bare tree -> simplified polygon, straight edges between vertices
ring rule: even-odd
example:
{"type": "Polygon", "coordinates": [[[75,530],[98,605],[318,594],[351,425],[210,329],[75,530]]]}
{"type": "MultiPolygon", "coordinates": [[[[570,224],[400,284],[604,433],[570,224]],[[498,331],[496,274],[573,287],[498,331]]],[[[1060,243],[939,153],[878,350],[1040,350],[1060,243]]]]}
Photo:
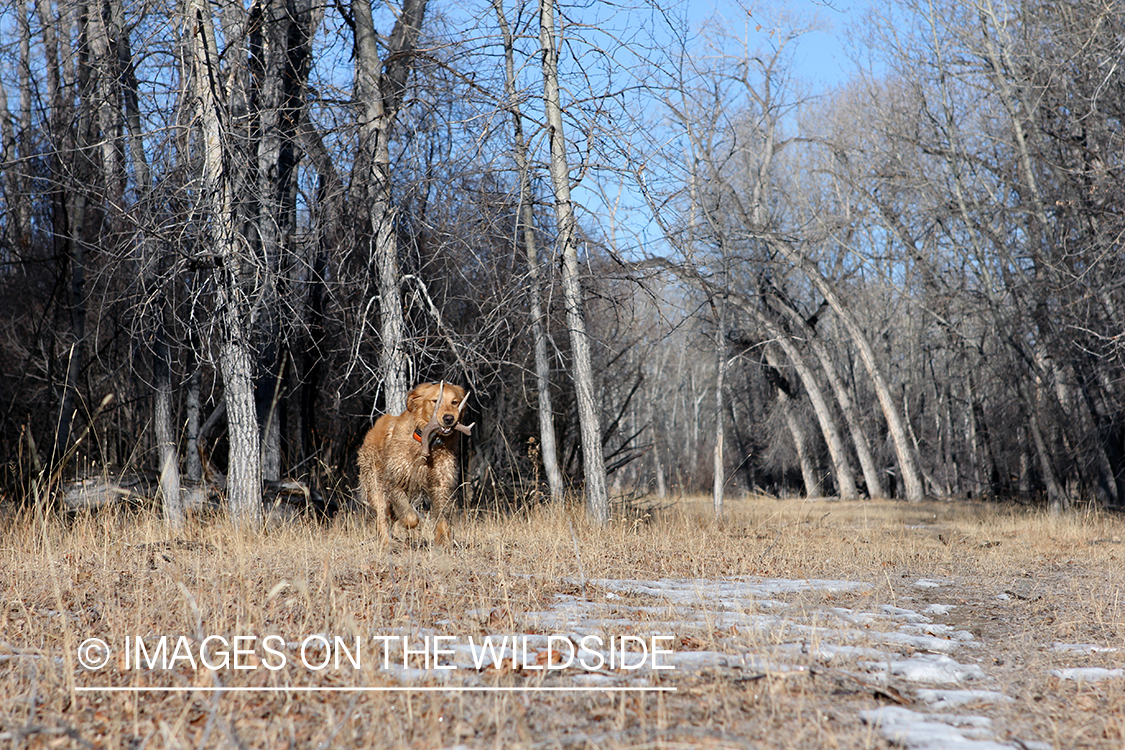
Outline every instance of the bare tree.
{"type": "Polygon", "coordinates": [[[230,439],[227,497],[230,514],[236,525],[256,529],[262,522],[262,477],[259,430],[254,397],[254,348],[251,340],[253,301],[251,287],[253,276],[236,225],[234,198],[227,162],[230,154],[226,144],[229,134],[224,126],[221,93],[223,89],[210,6],[201,0],[187,0],[185,10],[188,22],[191,75],[199,113],[203,204],[200,208],[207,217],[216,263],[214,272],[218,311],[219,359],[230,439]]]}
{"type": "Polygon", "coordinates": [[[589,515],[595,522],[604,523],[610,518],[599,413],[595,399],[589,340],[586,329],[583,294],[580,277],[576,220],[570,189],[570,171],[568,165],[558,78],[558,52],[554,19],[554,0],[539,0],[540,36],[547,129],[550,142],[550,172],[553,189],[557,224],[556,244],[562,260],[562,283],[571,347],[571,370],[578,408],[586,489],[586,505],[589,515]]]}
{"type": "Polygon", "coordinates": [[[505,92],[512,121],[513,133],[512,151],[517,170],[519,189],[519,227],[527,260],[531,326],[534,351],[539,430],[539,451],[544,467],[551,497],[556,500],[562,500],[565,490],[558,462],[555,436],[554,411],[550,390],[550,363],[543,305],[541,273],[532,201],[531,173],[523,127],[523,120],[516,83],[514,39],[503,8],[503,0],[492,0],[501,34],[505,58],[505,92]]]}
{"type": "Polygon", "coordinates": [[[354,22],[356,65],[356,95],[365,108],[360,126],[359,161],[366,166],[367,173],[363,177],[367,188],[366,203],[370,225],[370,257],[374,260],[381,322],[380,360],[386,412],[396,414],[405,410],[409,381],[409,364],[406,349],[406,324],[403,314],[401,285],[402,277],[399,262],[390,163],[390,141],[394,124],[402,103],[413,60],[413,53],[426,11],[427,0],[404,0],[389,38],[385,56],[380,53],[369,0],[353,0],[351,6],[354,22]]]}

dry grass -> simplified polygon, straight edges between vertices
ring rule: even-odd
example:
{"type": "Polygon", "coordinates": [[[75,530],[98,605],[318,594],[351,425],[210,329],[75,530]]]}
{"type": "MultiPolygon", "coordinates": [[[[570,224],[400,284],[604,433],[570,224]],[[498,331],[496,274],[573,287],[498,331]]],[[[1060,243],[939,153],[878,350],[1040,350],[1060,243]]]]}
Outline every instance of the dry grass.
{"type": "MultiPolygon", "coordinates": [[[[930,601],[958,605],[940,621],[974,633],[981,646],[957,654],[959,661],[977,661],[1015,703],[964,709],[993,717],[998,740],[1036,740],[1054,747],[1120,747],[1125,740],[1125,678],[1088,684],[1057,680],[1047,670],[1069,666],[1122,667],[1125,651],[1068,656],[1047,648],[1055,641],[1125,647],[1125,526],[1119,518],[1095,513],[1052,517],[1015,508],[975,504],[846,503],[757,499],[729,502],[725,521],[715,523],[705,502],[683,501],[669,509],[618,519],[605,528],[593,528],[573,509],[544,508],[518,516],[458,519],[459,549],[446,553],[413,539],[397,540],[388,555],[374,541],[374,528],[351,516],[329,525],[296,521],[260,535],[242,535],[221,522],[198,523],[174,540],[153,518],[103,514],[70,521],[14,520],[0,535],[0,741],[0,746],[167,747],[668,747],[887,747],[885,740],[856,716],[899,695],[909,702],[914,685],[894,684],[884,693],[848,679],[862,671],[855,661],[818,662],[809,655],[803,672],[755,674],[727,667],[665,673],[660,684],[677,688],[675,693],[471,693],[455,689],[426,692],[81,692],[89,686],[266,687],[280,685],[366,687],[396,684],[369,659],[360,670],[261,669],[194,670],[182,664],[165,671],[124,670],[120,653],[99,673],[76,663],[78,643],[95,636],[116,647],[127,636],[279,635],[292,641],[314,633],[337,635],[438,632],[459,637],[526,631],[525,613],[542,611],[561,595],[580,595],[615,607],[649,603],[580,584],[585,579],[738,578],[837,579],[870,582],[871,588],[852,594],[809,593],[780,596],[813,624],[830,605],[866,612],[888,604],[919,611],[930,601]],[[949,582],[932,590],[913,585],[920,578],[949,582]]],[[[786,639],[785,633],[687,626],[676,634],[676,649],[763,654],[786,639]]],[[[528,685],[545,678],[510,672],[472,676],[477,684],[528,685]]],[[[441,686],[437,673],[422,686],[441,686]]]]}

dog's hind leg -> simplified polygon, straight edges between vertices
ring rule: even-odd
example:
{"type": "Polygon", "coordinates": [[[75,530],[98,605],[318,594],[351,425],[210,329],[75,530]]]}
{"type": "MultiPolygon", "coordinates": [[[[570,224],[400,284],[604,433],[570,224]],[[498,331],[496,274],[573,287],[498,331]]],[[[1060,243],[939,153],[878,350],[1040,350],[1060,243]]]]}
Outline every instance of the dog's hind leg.
{"type": "Polygon", "coordinates": [[[361,500],[370,508],[375,515],[376,525],[376,532],[384,548],[389,545],[390,537],[389,532],[390,516],[387,497],[378,480],[376,471],[361,468],[360,485],[361,500]]]}

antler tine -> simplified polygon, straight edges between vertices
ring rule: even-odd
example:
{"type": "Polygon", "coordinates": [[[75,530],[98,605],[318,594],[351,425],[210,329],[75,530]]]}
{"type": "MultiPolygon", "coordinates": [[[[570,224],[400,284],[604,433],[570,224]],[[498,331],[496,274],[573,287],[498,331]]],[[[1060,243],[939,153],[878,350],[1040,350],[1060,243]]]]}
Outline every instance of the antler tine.
{"type": "Polygon", "coordinates": [[[461,420],[471,392],[467,392],[458,410],[458,424],[455,425],[454,429],[466,435],[471,436],[471,428],[475,426],[475,422],[468,425],[463,424],[461,420]]]}
{"type": "Polygon", "coordinates": [[[420,437],[422,456],[427,458],[430,454],[431,440],[434,432],[438,431],[440,427],[436,417],[443,399],[444,381],[441,381],[439,385],[439,394],[429,421],[420,432],[420,437]]]}

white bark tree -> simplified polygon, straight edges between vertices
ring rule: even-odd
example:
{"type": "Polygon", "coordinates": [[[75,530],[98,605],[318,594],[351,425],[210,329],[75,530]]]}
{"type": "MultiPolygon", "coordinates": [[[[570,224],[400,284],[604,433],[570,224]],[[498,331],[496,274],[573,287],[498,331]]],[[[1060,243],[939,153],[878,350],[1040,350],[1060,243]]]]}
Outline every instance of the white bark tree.
{"type": "Polygon", "coordinates": [[[210,5],[203,0],[186,0],[185,9],[193,91],[198,107],[200,155],[203,167],[200,211],[206,216],[214,249],[215,263],[214,273],[217,302],[219,367],[222,376],[230,442],[227,481],[227,501],[232,520],[239,527],[255,529],[260,526],[263,516],[260,440],[254,395],[254,349],[251,339],[253,302],[251,285],[253,277],[237,227],[234,200],[228,167],[227,132],[223,122],[224,107],[222,78],[210,5]]]}
{"type": "Polygon", "coordinates": [[[565,487],[559,465],[555,434],[554,411],[550,389],[550,363],[542,289],[542,272],[539,259],[532,201],[531,173],[516,80],[514,40],[504,10],[502,0],[492,0],[501,34],[505,58],[505,90],[509,113],[512,117],[513,137],[512,151],[518,174],[519,203],[518,208],[520,238],[526,255],[532,343],[534,352],[539,430],[539,450],[552,500],[560,500],[564,497],[565,487]]]}
{"type": "Polygon", "coordinates": [[[571,196],[571,179],[566,148],[558,75],[559,56],[554,17],[554,0],[539,0],[540,37],[546,118],[550,149],[550,175],[553,188],[557,227],[556,245],[562,261],[562,279],[565,309],[571,347],[571,373],[574,384],[579,417],[588,515],[598,524],[609,520],[609,505],[599,412],[594,386],[589,339],[586,328],[584,304],[577,244],[576,217],[571,196]]]}
{"type": "Polygon", "coordinates": [[[367,213],[370,224],[369,254],[374,262],[380,321],[380,363],[386,412],[396,414],[405,410],[407,393],[411,387],[401,284],[402,278],[396,229],[396,210],[393,202],[390,145],[394,125],[399,113],[414,60],[414,52],[427,7],[427,0],[405,0],[396,14],[396,21],[387,42],[385,56],[380,53],[379,37],[375,29],[370,0],[352,0],[351,9],[354,23],[356,70],[356,98],[364,106],[359,133],[360,158],[366,167],[367,213]]]}

